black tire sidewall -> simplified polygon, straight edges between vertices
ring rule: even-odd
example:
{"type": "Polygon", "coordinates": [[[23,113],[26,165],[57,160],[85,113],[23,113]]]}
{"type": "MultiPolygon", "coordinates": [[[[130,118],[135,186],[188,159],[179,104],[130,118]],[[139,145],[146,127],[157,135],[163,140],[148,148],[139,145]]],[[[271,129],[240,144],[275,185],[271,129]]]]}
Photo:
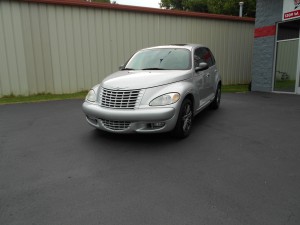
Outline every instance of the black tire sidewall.
{"type": "Polygon", "coordinates": [[[182,102],[180,109],[180,110],[177,121],[174,131],[175,132],[175,136],[179,138],[184,138],[188,136],[189,136],[190,133],[192,128],[193,114],[193,105],[191,100],[187,98],[182,102]],[[183,128],[183,123],[184,123],[182,118],[185,112],[184,111],[187,104],[189,104],[191,108],[192,115],[191,126],[189,130],[188,131],[184,131],[183,128]]]}

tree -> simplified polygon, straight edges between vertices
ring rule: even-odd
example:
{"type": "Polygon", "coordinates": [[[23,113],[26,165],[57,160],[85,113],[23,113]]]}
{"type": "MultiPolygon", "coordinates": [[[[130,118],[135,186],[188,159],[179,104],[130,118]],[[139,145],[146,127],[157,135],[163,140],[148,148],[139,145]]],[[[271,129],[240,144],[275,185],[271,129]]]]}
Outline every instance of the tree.
{"type": "MultiPolygon", "coordinates": [[[[224,2],[225,1],[219,0],[208,0],[208,10],[210,13],[221,14],[238,16],[239,14],[239,4],[240,0],[228,0],[224,2]]],[[[243,16],[254,17],[255,17],[256,7],[256,0],[244,0],[243,12],[243,16]]]]}
{"type": "Polygon", "coordinates": [[[161,0],[160,7],[162,8],[171,9],[184,10],[183,5],[183,1],[186,1],[184,0],[161,0]]]}
{"type": "Polygon", "coordinates": [[[185,0],[184,2],[184,6],[186,10],[190,11],[201,12],[208,12],[208,0],[185,0]]]}
{"type": "MultiPolygon", "coordinates": [[[[217,14],[221,14],[238,16],[239,14],[239,4],[240,0],[225,0],[227,1],[221,0],[161,0],[160,6],[161,8],[170,9],[183,10],[199,12],[205,12],[217,14]]],[[[251,17],[255,17],[256,5],[256,0],[243,0],[244,4],[243,15],[246,16],[251,17]]]]}

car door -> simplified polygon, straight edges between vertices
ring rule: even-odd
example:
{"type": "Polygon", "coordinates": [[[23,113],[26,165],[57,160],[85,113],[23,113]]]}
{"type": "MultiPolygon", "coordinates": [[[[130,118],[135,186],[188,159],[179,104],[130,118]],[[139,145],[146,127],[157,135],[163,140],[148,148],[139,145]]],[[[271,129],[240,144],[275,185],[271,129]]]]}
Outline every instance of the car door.
{"type": "MultiPolygon", "coordinates": [[[[210,94],[209,86],[210,84],[209,80],[210,74],[210,70],[209,68],[207,69],[202,71],[194,72],[194,83],[196,84],[198,97],[199,103],[198,101],[199,107],[200,107],[204,105],[207,101],[208,98],[210,94]]],[[[202,62],[206,62],[204,58],[205,52],[206,54],[205,48],[201,47],[194,50],[194,69],[199,66],[200,63],[202,62]]]]}
{"type": "Polygon", "coordinates": [[[205,48],[205,54],[204,59],[205,57],[205,62],[207,62],[209,66],[209,76],[206,81],[207,81],[207,84],[209,95],[212,98],[215,94],[215,84],[217,73],[217,69],[214,57],[210,50],[207,48],[205,48]]]}
{"type": "Polygon", "coordinates": [[[205,83],[207,90],[209,99],[213,98],[215,94],[215,85],[214,87],[216,76],[217,70],[214,56],[208,48],[203,48],[203,55],[202,55],[204,62],[206,62],[207,63],[209,67],[207,72],[207,76],[205,78],[205,83]]]}

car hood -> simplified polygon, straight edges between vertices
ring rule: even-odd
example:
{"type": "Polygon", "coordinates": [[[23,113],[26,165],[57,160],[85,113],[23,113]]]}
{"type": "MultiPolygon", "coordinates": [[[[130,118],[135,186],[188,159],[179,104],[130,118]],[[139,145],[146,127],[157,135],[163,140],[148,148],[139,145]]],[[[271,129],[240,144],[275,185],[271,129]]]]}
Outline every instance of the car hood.
{"type": "Polygon", "coordinates": [[[119,71],[110,75],[102,81],[102,87],[109,89],[143,89],[152,87],[159,86],[184,80],[191,78],[191,72],[189,71],[160,70],[158,71],[154,70],[144,71],[139,70],[135,71],[134,69],[129,71],[119,71]]]}

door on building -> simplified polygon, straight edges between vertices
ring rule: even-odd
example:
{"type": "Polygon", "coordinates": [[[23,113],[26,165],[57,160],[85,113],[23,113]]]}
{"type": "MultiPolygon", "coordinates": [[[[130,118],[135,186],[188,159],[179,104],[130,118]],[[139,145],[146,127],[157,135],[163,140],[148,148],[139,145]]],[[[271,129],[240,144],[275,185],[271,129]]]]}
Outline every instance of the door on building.
{"type": "Polygon", "coordinates": [[[282,23],[277,24],[277,35],[276,58],[274,76],[274,91],[290,93],[295,93],[300,94],[300,20],[295,20],[297,21],[293,21],[282,23]]]}

